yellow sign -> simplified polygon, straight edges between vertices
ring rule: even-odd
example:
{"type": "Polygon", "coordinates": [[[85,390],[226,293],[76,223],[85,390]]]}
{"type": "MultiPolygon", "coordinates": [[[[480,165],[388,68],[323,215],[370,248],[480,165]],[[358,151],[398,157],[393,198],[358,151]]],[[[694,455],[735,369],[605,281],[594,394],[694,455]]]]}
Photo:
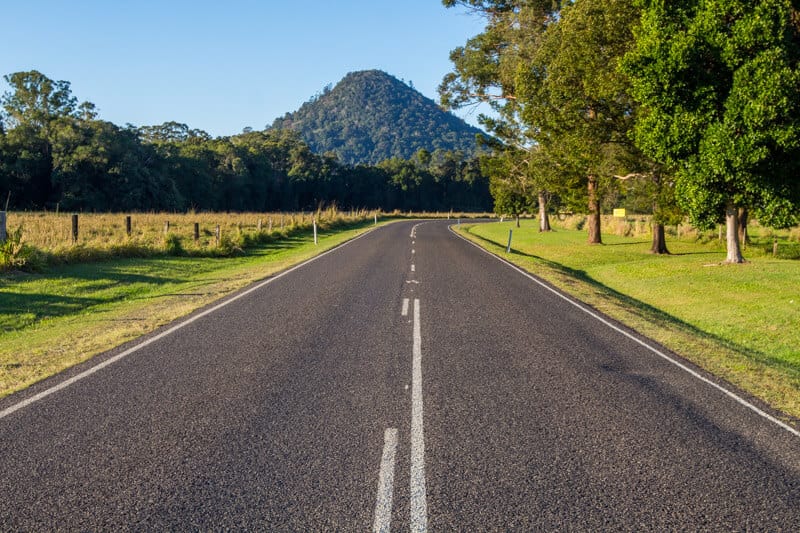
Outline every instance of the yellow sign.
{"type": "Polygon", "coordinates": [[[626,214],[626,210],[623,208],[618,208],[613,210],[613,216],[616,217],[621,218],[625,218],[626,214]]]}

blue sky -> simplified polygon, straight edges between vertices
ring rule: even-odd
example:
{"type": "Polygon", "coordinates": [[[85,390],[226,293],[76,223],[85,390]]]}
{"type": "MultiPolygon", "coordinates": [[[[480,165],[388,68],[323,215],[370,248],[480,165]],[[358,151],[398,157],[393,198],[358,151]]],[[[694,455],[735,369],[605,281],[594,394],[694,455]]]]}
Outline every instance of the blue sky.
{"type": "MultiPolygon", "coordinates": [[[[149,125],[174,120],[217,136],[239,133],[246,125],[259,130],[287,111],[293,111],[329,83],[335,83],[350,71],[377,68],[412,83],[424,95],[438,101],[436,87],[451,68],[448,52],[482,30],[483,20],[462,10],[444,8],[439,0],[311,0],[301,1],[245,0],[215,1],[152,0],[27,0],[4,2],[0,52],[0,74],[36,69],[53,79],[70,81],[73,95],[96,104],[101,118],[119,124],[149,125]]],[[[458,114],[474,124],[475,116],[462,111],[458,114]]],[[[0,80],[3,93],[9,88],[0,80]]]]}

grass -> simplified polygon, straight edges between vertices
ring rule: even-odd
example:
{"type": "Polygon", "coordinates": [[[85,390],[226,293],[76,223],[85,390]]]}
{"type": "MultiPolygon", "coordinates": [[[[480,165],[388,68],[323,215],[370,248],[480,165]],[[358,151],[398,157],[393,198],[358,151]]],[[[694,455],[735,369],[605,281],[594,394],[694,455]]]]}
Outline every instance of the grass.
{"type": "MultiPolygon", "coordinates": [[[[474,241],[555,285],[608,315],[618,320],[793,417],[800,417],[800,262],[771,256],[772,245],[750,244],[745,254],[749,262],[743,265],[722,265],[725,255],[724,245],[714,238],[694,233],[668,239],[669,257],[649,254],[650,239],[645,236],[603,235],[604,245],[586,245],[586,232],[562,227],[551,233],[538,233],[536,221],[525,220],[518,230],[511,222],[462,226],[461,232],[474,241]],[[509,229],[514,229],[511,254],[505,253],[509,229]]],[[[775,235],[764,236],[755,224],[750,233],[756,244],[762,239],[774,240],[775,235]]],[[[792,245],[790,232],[780,236],[787,248],[792,245]]]]}
{"type": "Polygon", "coordinates": [[[355,237],[374,226],[370,219],[319,232],[319,245],[314,245],[311,231],[299,230],[281,240],[247,249],[247,254],[224,258],[204,257],[176,257],[122,258],[93,263],[66,264],[49,268],[43,272],[16,272],[0,275],[0,398],[88,359],[97,354],[147,333],[251,283],[285,269],[355,237]]]}
{"type": "Polygon", "coordinates": [[[8,214],[9,235],[21,235],[21,242],[14,246],[0,247],[0,270],[42,270],[52,265],[94,262],[125,257],[187,256],[202,257],[225,257],[240,254],[245,249],[278,241],[311,229],[314,220],[321,231],[372,219],[378,213],[363,211],[341,212],[334,206],[308,213],[143,213],[128,215],[122,213],[100,214],[78,214],[78,240],[73,242],[71,214],[40,212],[12,212],[8,214]],[[131,234],[126,233],[126,215],[131,217],[131,234]],[[196,240],[194,233],[195,224],[198,224],[199,234],[196,240]]]}

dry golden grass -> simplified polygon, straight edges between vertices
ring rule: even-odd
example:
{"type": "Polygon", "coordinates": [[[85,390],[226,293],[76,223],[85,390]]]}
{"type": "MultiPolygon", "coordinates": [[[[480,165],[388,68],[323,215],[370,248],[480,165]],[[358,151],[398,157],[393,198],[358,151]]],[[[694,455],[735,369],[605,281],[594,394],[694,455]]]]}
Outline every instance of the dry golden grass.
{"type": "Polygon", "coordinates": [[[54,251],[74,245],[103,248],[128,242],[154,246],[162,244],[166,235],[178,236],[186,245],[200,248],[215,245],[215,229],[218,224],[222,233],[263,231],[270,233],[293,229],[310,227],[315,217],[321,228],[334,223],[362,220],[373,213],[365,211],[345,213],[332,208],[309,213],[142,213],[131,214],[132,230],[129,237],[126,232],[126,213],[109,213],[99,214],[83,213],[78,215],[79,232],[78,241],[74,243],[72,239],[72,215],[41,212],[9,212],[7,227],[12,228],[23,225],[23,239],[27,244],[46,251],[54,251]],[[200,224],[200,240],[194,243],[194,223],[200,224]]]}
{"type": "Polygon", "coordinates": [[[284,238],[299,231],[309,231],[315,219],[319,230],[360,222],[378,214],[364,210],[345,212],[339,211],[335,206],[313,212],[296,213],[137,213],[129,215],[122,213],[98,214],[78,214],[78,240],[72,241],[72,214],[37,212],[9,212],[7,225],[10,231],[22,227],[22,241],[27,248],[26,256],[18,260],[9,259],[5,264],[19,268],[35,268],[54,263],[75,263],[119,257],[141,257],[155,255],[227,256],[253,245],[284,238]],[[126,216],[131,216],[131,234],[126,231],[126,216]],[[199,225],[198,239],[194,233],[195,223],[199,225]]]}

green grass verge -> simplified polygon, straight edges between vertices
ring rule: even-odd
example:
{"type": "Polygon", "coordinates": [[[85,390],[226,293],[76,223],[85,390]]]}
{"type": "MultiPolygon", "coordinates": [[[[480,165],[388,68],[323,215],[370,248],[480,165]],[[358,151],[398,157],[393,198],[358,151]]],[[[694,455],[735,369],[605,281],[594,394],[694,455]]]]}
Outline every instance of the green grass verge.
{"type": "Polygon", "coordinates": [[[41,273],[15,273],[0,275],[0,398],[166,324],[253,282],[262,279],[328,250],[373,228],[372,220],[351,226],[328,230],[319,234],[318,245],[314,246],[312,232],[299,233],[271,244],[248,249],[245,255],[226,258],[167,257],[118,259],[94,263],[58,266],[41,273]]]}
{"type": "Polygon", "coordinates": [[[722,265],[726,252],[715,242],[667,240],[672,256],[657,256],[649,253],[650,239],[603,235],[604,245],[587,245],[585,232],[560,229],[550,233],[538,233],[536,221],[526,220],[519,229],[509,222],[461,226],[460,232],[468,238],[645,335],[793,417],[800,417],[800,263],[756,253],[743,265],[722,265]],[[513,232],[512,253],[505,253],[510,228],[513,232]]]}

